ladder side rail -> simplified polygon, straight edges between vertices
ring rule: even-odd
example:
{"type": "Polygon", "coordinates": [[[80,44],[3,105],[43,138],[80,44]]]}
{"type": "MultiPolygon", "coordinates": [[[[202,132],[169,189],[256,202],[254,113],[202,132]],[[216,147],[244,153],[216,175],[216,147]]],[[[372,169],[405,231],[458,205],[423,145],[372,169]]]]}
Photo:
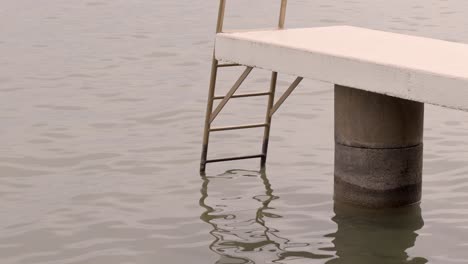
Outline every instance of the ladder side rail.
{"type": "MultiPolygon", "coordinates": [[[[222,98],[215,96],[217,73],[218,69],[223,67],[242,66],[234,63],[224,64],[220,64],[216,58],[213,50],[213,57],[212,62],[207,106],[205,119],[202,150],[200,166],[200,171],[203,172],[206,170],[206,164],[210,162],[207,160],[209,139],[211,128],[211,124],[215,118],[230,98],[238,98],[254,96],[269,95],[268,106],[266,117],[266,121],[263,125],[265,128],[262,154],[251,156],[244,156],[247,158],[261,158],[262,168],[266,161],[266,155],[268,144],[271,120],[270,112],[274,103],[274,96],[277,79],[277,72],[272,72],[272,79],[270,85],[270,91],[266,93],[259,93],[247,94],[236,96],[234,94],[239,87],[235,88],[236,85],[232,88],[233,92],[228,94],[222,98]],[[213,105],[215,100],[222,99],[216,110],[213,113],[213,105]]],[[[216,28],[216,33],[223,33],[226,4],[226,0],[220,0],[216,28]]],[[[278,28],[283,30],[285,22],[287,4],[287,0],[281,0],[281,5],[278,23],[278,28]]],[[[244,80],[252,69],[247,68],[243,75],[241,77],[245,75],[244,80]]],[[[222,161],[225,159],[215,160],[218,161],[222,161]]],[[[243,79],[238,85],[242,84],[243,79]]]]}
{"type": "MultiPolygon", "coordinates": [[[[210,132],[211,124],[210,120],[213,109],[213,105],[214,101],[217,77],[219,62],[215,57],[214,50],[213,53],[211,71],[208,95],[208,99],[206,112],[204,128],[201,158],[200,167],[200,171],[203,172],[205,171],[208,152],[209,136],[210,132]]],[[[224,23],[225,10],[226,4],[226,0],[220,0],[216,29],[216,33],[222,32],[224,23]]]]}
{"type": "MultiPolygon", "coordinates": [[[[266,126],[265,126],[262,145],[262,152],[263,156],[261,158],[261,168],[264,169],[266,165],[267,156],[269,144],[270,134],[271,129],[272,115],[270,115],[271,110],[274,106],[275,94],[277,82],[278,74],[277,72],[272,72],[271,76],[270,85],[269,95],[268,99],[267,106],[265,121],[266,126]]],[[[281,0],[281,4],[279,17],[278,22],[278,26],[279,30],[284,29],[285,25],[287,5],[287,0],[281,0]]]]}

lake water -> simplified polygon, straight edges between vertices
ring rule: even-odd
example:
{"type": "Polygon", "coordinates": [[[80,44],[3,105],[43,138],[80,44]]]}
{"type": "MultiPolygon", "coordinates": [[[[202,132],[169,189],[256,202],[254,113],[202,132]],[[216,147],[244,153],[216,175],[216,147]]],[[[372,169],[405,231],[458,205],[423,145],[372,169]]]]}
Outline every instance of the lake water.
{"type": "MultiPolygon", "coordinates": [[[[267,173],[258,173],[259,161],[242,161],[208,166],[207,176],[198,173],[207,90],[218,1],[130,0],[37,1],[3,0],[0,6],[0,264],[153,263],[175,264],[196,263],[361,263],[468,263],[468,113],[426,106],[423,200],[420,206],[388,211],[368,211],[335,204],[332,199],[333,181],[333,91],[331,84],[305,80],[274,118],[267,173]]],[[[289,4],[287,27],[303,27],[345,24],[468,43],[468,3],[464,0],[314,1],[296,0],[289,4]]],[[[269,27],[276,24],[279,1],[255,0],[228,1],[226,29],[269,27]]],[[[262,130],[217,133],[211,140],[210,157],[256,154],[260,151],[262,130]]],[[[236,124],[257,122],[264,119],[265,97],[232,101],[220,117],[218,124],[236,124]]],[[[267,91],[269,73],[255,70],[241,91],[267,91]]],[[[241,69],[229,69],[219,74],[220,94],[230,87],[241,69]]],[[[294,76],[281,76],[279,92],[285,89],[294,76]]]]}

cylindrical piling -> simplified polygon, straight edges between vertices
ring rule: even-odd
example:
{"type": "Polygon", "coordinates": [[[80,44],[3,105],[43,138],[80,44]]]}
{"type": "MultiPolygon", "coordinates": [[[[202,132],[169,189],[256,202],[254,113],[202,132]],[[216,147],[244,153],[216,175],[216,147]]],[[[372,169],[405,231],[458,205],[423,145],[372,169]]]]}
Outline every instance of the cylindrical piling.
{"type": "Polygon", "coordinates": [[[334,194],[335,200],[373,208],[397,207],[415,203],[420,201],[421,195],[423,144],[424,104],[385,95],[378,94],[347,87],[335,85],[335,181],[334,194]]]}

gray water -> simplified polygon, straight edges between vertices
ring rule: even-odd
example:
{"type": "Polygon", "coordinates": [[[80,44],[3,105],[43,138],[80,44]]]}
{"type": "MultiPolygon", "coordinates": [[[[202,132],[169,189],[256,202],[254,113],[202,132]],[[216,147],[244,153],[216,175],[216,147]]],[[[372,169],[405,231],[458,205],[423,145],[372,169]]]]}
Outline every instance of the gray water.
{"type": "MultiPolygon", "coordinates": [[[[336,204],[332,201],[333,179],[333,85],[306,79],[275,116],[267,172],[258,173],[258,160],[210,165],[206,176],[199,176],[198,169],[214,28],[218,1],[130,0],[94,0],[73,1],[51,0],[0,0],[0,263],[50,264],[105,263],[295,263],[468,263],[468,113],[431,106],[426,107],[423,201],[420,206],[388,211],[367,211],[336,204]]],[[[313,1],[290,1],[287,27],[303,27],[345,24],[468,43],[468,4],[465,0],[313,1]]],[[[226,29],[270,27],[275,24],[278,1],[228,1],[226,29]]],[[[210,157],[218,157],[259,153],[261,145],[262,130],[217,133],[211,140],[210,157]]],[[[265,97],[232,101],[219,118],[218,124],[257,123],[265,117],[265,97]]],[[[255,70],[241,91],[266,91],[269,73],[255,70]]],[[[221,72],[219,83],[220,94],[234,82],[240,68],[221,72]]],[[[281,76],[280,91],[285,89],[294,76],[281,76]]]]}

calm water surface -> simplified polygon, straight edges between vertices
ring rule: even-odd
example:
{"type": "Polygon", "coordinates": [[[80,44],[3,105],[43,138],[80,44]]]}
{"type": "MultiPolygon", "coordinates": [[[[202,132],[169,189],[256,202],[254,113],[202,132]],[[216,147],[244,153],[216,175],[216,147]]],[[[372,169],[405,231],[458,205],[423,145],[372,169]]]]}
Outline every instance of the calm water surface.
{"type": "MultiPolygon", "coordinates": [[[[420,206],[388,211],[365,211],[333,203],[333,85],[306,80],[278,113],[274,121],[269,162],[266,173],[259,173],[257,160],[211,165],[205,175],[198,175],[198,166],[217,1],[131,0],[36,1],[26,0],[2,0],[0,7],[0,238],[0,264],[153,263],[175,264],[196,263],[351,263],[468,263],[468,113],[427,106],[423,200],[420,206]]],[[[290,1],[287,27],[299,27],[347,24],[468,43],[468,4],[465,0],[325,1],[290,1]]],[[[275,24],[278,1],[258,1],[236,0],[228,3],[227,28],[268,27],[275,24]]],[[[261,147],[262,131],[218,133],[212,140],[210,156],[257,154],[261,147]]],[[[218,124],[235,124],[256,122],[264,118],[265,98],[234,101],[220,117],[218,124]]],[[[256,69],[242,91],[263,91],[267,89],[268,73],[256,69]]],[[[240,69],[226,70],[220,76],[220,93],[229,88],[240,69]]],[[[294,77],[281,75],[280,86],[283,90],[294,77]]]]}

